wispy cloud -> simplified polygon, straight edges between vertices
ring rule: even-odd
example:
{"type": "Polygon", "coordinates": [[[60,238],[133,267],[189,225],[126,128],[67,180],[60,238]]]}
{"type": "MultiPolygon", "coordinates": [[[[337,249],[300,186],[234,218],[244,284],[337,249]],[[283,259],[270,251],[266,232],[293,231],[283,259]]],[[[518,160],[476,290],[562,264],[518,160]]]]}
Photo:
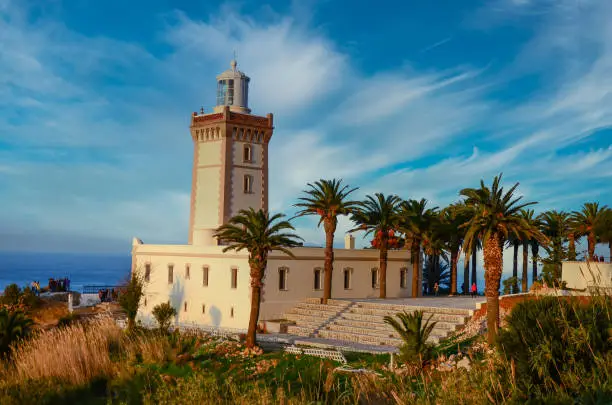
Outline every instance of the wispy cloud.
{"type": "Polygon", "coordinates": [[[452,36],[449,36],[424,48],[419,51],[420,53],[424,53],[430,51],[447,43],[452,40],[452,36]]]}

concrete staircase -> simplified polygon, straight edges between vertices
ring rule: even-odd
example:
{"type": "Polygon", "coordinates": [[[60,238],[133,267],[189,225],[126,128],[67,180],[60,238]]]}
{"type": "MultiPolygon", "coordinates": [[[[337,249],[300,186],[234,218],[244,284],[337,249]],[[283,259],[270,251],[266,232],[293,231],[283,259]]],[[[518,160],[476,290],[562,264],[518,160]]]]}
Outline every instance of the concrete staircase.
{"type": "Polygon", "coordinates": [[[393,315],[403,311],[410,313],[419,310],[423,311],[425,320],[432,316],[431,321],[438,321],[430,336],[430,342],[436,343],[464,325],[469,320],[473,313],[472,309],[422,306],[393,303],[381,301],[329,300],[327,305],[321,305],[318,299],[309,299],[299,303],[285,315],[285,318],[296,323],[288,327],[288,333],[300,336],[350,342],[368,345],[400,346],[402,342],[399,336],[391,326],[384,323],[384,316],[393,315]]]}

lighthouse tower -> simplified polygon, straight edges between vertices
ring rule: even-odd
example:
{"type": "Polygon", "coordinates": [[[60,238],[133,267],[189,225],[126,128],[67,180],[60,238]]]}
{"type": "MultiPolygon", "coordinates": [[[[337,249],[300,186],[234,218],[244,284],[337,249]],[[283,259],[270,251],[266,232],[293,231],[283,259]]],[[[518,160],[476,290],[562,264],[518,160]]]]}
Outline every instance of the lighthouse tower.
{"type": "Polygon", "coordinates": [[[194,148],[189,233],[189,245],[216,245],[217,241],[213,237],[214,230],[226,222],[240,210],[251,207],[255,209],[268,209],[268,144],[273,134],[273,117],[271,113],[264,116],[252,115],[248,105],[249,77],[237,69],[237,61],[231,60],[230,69],[217,76],[217,104],[211,114],[193,112],[190,127],[194,148]]]}

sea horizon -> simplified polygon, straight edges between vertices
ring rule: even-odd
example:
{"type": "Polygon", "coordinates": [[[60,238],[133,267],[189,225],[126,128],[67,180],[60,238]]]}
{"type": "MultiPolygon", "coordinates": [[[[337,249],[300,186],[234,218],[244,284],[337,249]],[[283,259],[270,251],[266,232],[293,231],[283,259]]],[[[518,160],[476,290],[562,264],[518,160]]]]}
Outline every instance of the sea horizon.
{"type": "Polygon", "coordinates": [[[0,292],[8,285],[14,283],[21,287],[28,285],[33,281],[39,281],[42,286],[46,286],[50,278],[59,278],[68,277],[71,281],[70,289],[74,291],[81,291],[84,285],[116,285],[127,279],[130,273],[131,265],[131,255],[119,253],[51,252],[10,251],[0,251],[0,292]]]}

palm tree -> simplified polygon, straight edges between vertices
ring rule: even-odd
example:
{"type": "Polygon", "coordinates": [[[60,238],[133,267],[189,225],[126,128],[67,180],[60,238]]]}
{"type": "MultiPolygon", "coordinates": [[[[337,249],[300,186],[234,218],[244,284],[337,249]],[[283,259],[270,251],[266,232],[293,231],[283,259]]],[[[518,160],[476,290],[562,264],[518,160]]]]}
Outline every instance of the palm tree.
{"type": "Polygon", "coordinates": [[[332,287],[332,279],[334,255],[333,246],[334,236],[337,226],[339,215],[348,215],[356,209],[359,203],[355,201],[348,200],[349,195],[354,192],[358,188],[351,188],[347,185],[342,185],[342,179],[325,180],[321,179],[313,184],[308,183],[308,189],[304,191],[305,196],[298,199],[301,201],[294,206],[302,209],[295,216],[316,215],[320,217],[318,224],[319,227],[323,223],[326,239],[325,250],[323,303],[326,304],[331,297],[332,287]]]}
{"type": "Polygon", "coordinates": [[[462,226],[467,220],[466,211],[462,203],[456,203],[449,206],[442,210],[440,217],[441,236],[445,245],[446,250],[450,253],[450,295],[457,295],[457,264],[461,247],[462,247],[465,230],[462,226]]]}
{"type": "Polygon", "coordinates": [[[417,362],[422,366],[424,362],[428,361],[431,356],[431,346],[427,341],[437,322],[430,322],[433,314],[423,323],[423,311],[416,311],[411,314],[404,311],[396,314],[394,317],[388,315],[384,317],[384,322],[392,326],[404,342],[400,350],[400,355],[404,361],[411,363],[417,362]]]}
{"type": "Polygon", "coordinates": [[[554,265],[555,272],[554,277],[558,280],[561,276],[561,271],[562,261],[567,257],[563,242],[567,240],[570,229],[569,214],[562,211],[551,210],[541,213],[538,217],[541,232],[546,236],[551,243],[549,246],[545,246],[547,253],[546,263],[554,265]]]}
{"type": "MultiPolygon", "coordinates": [[[[482,249],[482,242],[477,237],[475,241],[476,242],[474,246],[472,246],[471,250],[472,260],[471,258],[472,274],[472,282],[473,284],[477,284],[477,252],[482,249]]],[[[463,249],[466,251],[466,255],[469,250],[467,248],[463,249]]],[[[465,245],[465,240],[464,243],[465,245]]]]}
{"type": "Polygon", "coordinates": [[[267,264],[268,255],[272,250],[277,250],[286,254],[291,257],[295,257],[289,248],[301,246],[300,237],[287,231],[294,230],[289,221],[281,220],[285,215],[277,214],[270,216],[266,210],[255,211],[252,207],[247,210],[240,210],[238,214],[230,219],[228,223],[221,226],[216,230],[214,236],[227,245],[222,252],[232,250],[236,251],[247,250],[249,254],[250,277],[252,293],[251,298],[251,306],[248,330],[246,340],[246,346],[252,348],[255,344],[255,334],[260,310],[261,290],[267,264]]]}
{"type": "Polygon", "coordinates": [[[588,260],[594,260],[595,248],[597,242],[595,229],[596,229],[603,218],[603,216],[608,207],[606,205],[600,206],[598,202],[594,202],[590,203],[585,203],[580,211],[576,211],[571,214],[572,222],[579,231],[587,236],[588,246],[588,260]]]}
{"type": "Polygon", "coordinates": [[[10,311],[5,308],[0,308],[0,358],[9,355],[12,345],[19,340],[27,337],[31,332],[33,324],[33,321],[26,316],[22,311],[10,311]]]}
{"type": "Polygon", "coordinates": [[[490,188],[481,180],[480,188],[469,188],[461,190],[460,194],[465,197],[465,203],[471,207],[472,216],[466,223],[466,234],[465,239],[469,249],[474,245],[477,238],[482,239],[484,254],[485,276],[485,292],[487,300],[488,341],[491,345],[495,342],[499,325],[499,295],[500,281],[503,269],[503,256],[502,251],[505,241],[512,235],[516,237],[528,236],[540,239],[545,239],[537,229],[532,229],[519,214],[520,210],[535,203],[520,203],[521,197],[516,197],[515,192],[519,184],[517,183],[505,192],[501,184],[502,174],[495,177],[490,188]]]}
{"type": "Polygon", "coordinates": [[[537,240],[533,239],[531,239],[530,244],[531,244],[532,254],[532,283],[536,282],[538,278],[538,269],[537,271],[538,256],[540,244],[537,240]]]}
{"type": "MultiPolygon", "coordinates": [[[[522,272],[522,291],[523,293],[527,292],[528,288],[528,259],[529,247],[532,246],[532,238],[525,236],[522,240],[522,251],[523,255],[522,272]]],[[[538,219],[535,215],[534,210],[529,209],[521,210],[520,214],[527,224],[529,225],[530,229],[539,229],[540,224],[538,219]]]]}
{"type": "Polygon", "coordinates": [[[386,278],[388,245],[389,237],[392,237],[399,224],[399,207],[402,201],[398,196],[394,195],[385,196],[383,193],[376,193],[374,197],[368,195],[364,201],[360,203],[359,208],[354,211],[351,216],[351,220],[356,223],[357,227],[348,232],[354,232],[360,230],[366,231],[366,235],[374,233],[379,242],[379,263],[380,271],[379,275],[380,291],[380,298],[386,298],[386,278]]]}
{"type": "Polygon", "coordinates": [[[518,277],[518,256],[519,248],[521,244],[521,239],[511,236],[509,239],[509,245],[513,247],[513,277],[515,281],[512,286],[512,292],[513,294],[518,292],[518,287],[517,283],[518,277]]]}
{"type": "Polygon", "coordinates": [[[422,289],[421,282],[421,262],[420,264],[422,242],[425,234],[430,230],[432,218],[437,215],[437,207],[427,208],[427,199],[415,200],[411,199],[406,201],[402,202],[400,209],[400,230],[406,234],[411,240],[411,245],[412,279],[412,296],[415,297],[419,296],[422,289]]]}
{"type": "Polygon", "coordinates": [[[427,276],[426,278],[427,282],[427,291],[431,292],[435,283],[436,283],[440,272],[441,266],[440,260],[441,256],[449,263],[448,257],[444,253],[446,246],[445,242],[442,238],[443,236],[441,232],[442,228],[439,222],[439,218],[436,217],[432,225],[432,229],[424,235],[423,244],[424,253],[429,256],[428,260],[427,267],[423,270],[427,276]]]}
{"type": "Polygon", "coordinates": [[[464,256],[464,261],[463,280],[464,278],[463,287],[463,293],[466,294],[468,293],[470,284],[469,280],[470,272],[470,261],[469,256],[466,251],[466,253],[464,256]]]}
{"type": "Polygon", "coordinates": [[[597,227],[595,230],[600,242],[604,243],[608,242],[609,252],[609,261],[612,262],[612,209],[608,208],[602,215],[601,222],[600,220],[597,227]]]}

